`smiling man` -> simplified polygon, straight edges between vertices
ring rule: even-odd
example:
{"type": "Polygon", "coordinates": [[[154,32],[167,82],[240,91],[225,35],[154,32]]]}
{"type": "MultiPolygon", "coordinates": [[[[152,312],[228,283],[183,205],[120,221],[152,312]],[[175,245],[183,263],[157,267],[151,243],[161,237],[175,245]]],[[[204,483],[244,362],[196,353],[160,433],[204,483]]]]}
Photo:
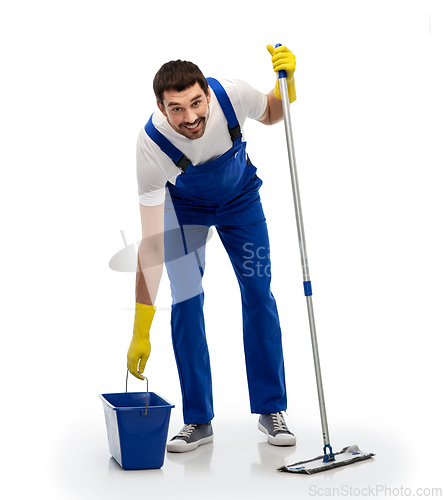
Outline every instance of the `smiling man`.
{"type": "Polygon", "coordinates": [[[192,87],[181,92],[173,91],[163,92],[163,102],[157,102],[159,109],[173,129],[173,130],[191,140],[197,139],[201,138],[204,134],[209,114],[209,110],[210,96],[208,87],[205,89],[208,94],[206,95],[199,83],[195,83],[192,87]]]}
{"type": "MultiPolygon", "coordinates": [[[[280,327],[276,303],[270,289],[271,273],[268,232],[259,193],[262,182],[246,152],[243,125],[248,117],[270,126],[283,118],[278,81],[269,94],[264,94],[242,81],[205,78],[198,67],[192,63],[178,60],[164,64],[154,78],[153,86],[158,108],[140,133],[137,146],[137,172],[142,228],[142,242],[139,248],[136,287],[136,310],[132,340],[128,352],[128,370],[140,379],[151,351],[149,333],[155,312],[155,302],[164,263],[170,280],[172,299],[171,326],[173,344],[182,391],[184,427],[167,445],[168,452],[186,452],[213,441],[212,421],[214,417],[210,366],[203,311],[204,294],[202,283],[205,267],[205,249],[210,227],[214,226],[229,256],[241,290],[244,347],[251,412],[259,415],[258,428],[267,435],[268,443],[279,446],[295,445],[295,437],[287,427],[282,413],[287,406],[280,327]]],[[[267,47],[272,57],[274,71],[286,70],[290,100],[295,100],[294,74],[296,57],[285,47],[267,47]]],[[[229,313],[220,304],[220,322],[229,313]]]]}

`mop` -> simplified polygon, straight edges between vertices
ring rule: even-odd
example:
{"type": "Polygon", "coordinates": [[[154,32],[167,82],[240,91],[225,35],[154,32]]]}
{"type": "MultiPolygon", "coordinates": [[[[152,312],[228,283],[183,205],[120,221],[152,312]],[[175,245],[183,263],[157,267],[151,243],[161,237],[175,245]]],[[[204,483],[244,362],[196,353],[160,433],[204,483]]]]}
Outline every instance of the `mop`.
{"type": "Polygon", "coordinates": [[[316,379],[324,446],[323,454],[310,460],[302,461],[289,465],[284,465],[277,470],[292,473],[312,474],[324,471],[369,459],[375,455],[371,453],[364,453],[355,445],[345,447],[340,452],[334,453],[330,441],[326,413],[316,333],[312,297],[312,289],[309,271],[299,189],[295,158],[290,111],[290,106],[286,76],[286,71],[279,71],[278,74],[283,111],[292,187],[298,235],[302,267],[304,291],[306,296],[316,379]]]}

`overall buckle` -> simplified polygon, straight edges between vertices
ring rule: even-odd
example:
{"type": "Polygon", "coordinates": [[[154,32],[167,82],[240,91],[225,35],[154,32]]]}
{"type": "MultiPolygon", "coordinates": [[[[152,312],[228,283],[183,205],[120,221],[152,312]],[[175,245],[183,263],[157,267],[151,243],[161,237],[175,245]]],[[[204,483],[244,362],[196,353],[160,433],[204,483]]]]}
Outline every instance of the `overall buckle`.
{"type": "Polygon", "coordinates": [[[240,124],[237,124],[235,127],[231,128],[228,127],[232,142],[233,142],[237,139],[241,138],[242,136],[240,126],[240,124]]]}
{"type": "Polygon", "coordinates": [[[176,166],[184,173],[191,162],[184,154],[176,163],[175,161],[176,166]]]}

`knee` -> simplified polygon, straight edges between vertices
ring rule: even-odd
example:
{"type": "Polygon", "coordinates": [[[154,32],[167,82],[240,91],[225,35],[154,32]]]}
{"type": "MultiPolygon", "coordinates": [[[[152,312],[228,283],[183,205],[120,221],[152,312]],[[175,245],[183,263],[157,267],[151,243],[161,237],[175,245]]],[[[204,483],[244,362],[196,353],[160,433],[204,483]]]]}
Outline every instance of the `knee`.
{"type": "Polygon", "coordinates": [[[268,302],[270,300],[274,300],[272,294],[270,290],[270,277],[265,274],[262,275],[256,274],[243,280],[241,286],[243,301],[245,301],[249,304],[261,305],[268,302]]]}
{"type": "Polygon", "coordinates": [[[170,282],[172,295],[174,303],[183,302],[202,293],[203,292],[202,281],[202,270],[199,265],[199,263],[196,259],[194,254],[189,254],[181,258],[166,263],[166,267],[170,282]]]}

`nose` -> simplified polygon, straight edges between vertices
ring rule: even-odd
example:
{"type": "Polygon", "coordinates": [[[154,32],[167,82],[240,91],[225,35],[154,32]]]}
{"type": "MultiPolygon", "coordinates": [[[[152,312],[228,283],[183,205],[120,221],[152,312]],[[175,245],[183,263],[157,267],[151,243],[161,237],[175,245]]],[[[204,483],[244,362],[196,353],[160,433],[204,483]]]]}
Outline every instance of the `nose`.
{"type": "Polygon", "coordinates": [[[190,109],[187,109],[185,112],[185,118],[184,116],[186,123],[187,123],[191,124],[195,122],[198,117],[194,110],[190,109]]]}

